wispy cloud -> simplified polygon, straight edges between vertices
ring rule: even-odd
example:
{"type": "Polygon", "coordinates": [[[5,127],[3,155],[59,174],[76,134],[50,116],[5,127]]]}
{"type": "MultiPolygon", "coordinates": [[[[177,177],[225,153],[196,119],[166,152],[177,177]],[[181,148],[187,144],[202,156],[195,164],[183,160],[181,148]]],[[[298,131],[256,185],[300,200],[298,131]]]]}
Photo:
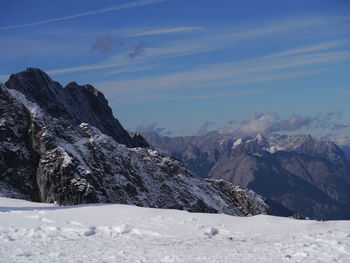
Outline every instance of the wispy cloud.
{"type": "Polygon", "coordinates": [[[175,101],[198,100],[203,100],[219,98],[226,97],[233,97],[249,95],[262,93],[262,90],[256,89],[238,89],[227,91],[215,91],[215,93],[206,94],[200,95],[188,95],[180,96],[172,94],[152,93],[133,93],[125,94],[122,96],[115,97],[114,91],[110,89],[103,92],[108,97],[112,98],[110,102],[116,103],[119,105],[127,105],[143,103],[148,102],[158,102],[175,101]]]}
{"type": "Polygon", "coordinates": [[[287,118],[283,120],[277,113],[255,113],[250,116],[250,119],[234,124],[228,129],[224,131],[235,134],[239,136],[244,136],[248,135],[253,136],[257,134],[270,134],[275,132],[286,131],[295,131],[308,126],[312,123],[313,119],[309,117],[298,115],[300,114],[294,114],[287,118]]]}
{"type": "Polygon", "coordinates": [[[97,52],[106,54],[111,53],[113,48],[123,45],[121,41],[112,39],[111,36],[107,35],[104,35],[96,39],[91,48],[90,52],[97,52]]]}
{"type": "Polygon", "coordinates": [[[124,37],[137,37],[144,36],[157,35],[175,33],[186,32],[202,30],[204,29],[201,27],[173,27],[171,28],[162,28],[147,30],[141,30],[143,31],[138,30],[135,32],[130,32],[125,34],[124,37]]]}
{"type": "Polygon", "coordinates": [[[155,132],[159,134],[166,135],[170,135],[173,133],[169,130],[164,129],[166,128],[156,127],[158,126],[158,122],[152,122],[148,124],[146,124],[144,123],[136,127],[135,131],[140,133],[144,133],[155,132]]]}
{"type": "Polygon", "coordinates": [[[178,73],[172,73],[160,76],[152,77],[147,77],[139,79],[132,79],[99,83],[95,83],[100,87],[106,89],[113,87],[114,91],[119,92],[143,89],[147,90],[183,88],[192,87],[202,88],[210,86],[227,86],[241,84],[256,83],[269,81],[278,79],[289,78],[319,73],[326,69],[316,69],[315,66],[350,59],[350,50],[344,50],[346,51],[326,52],[307,54],[303,54],[292,56],[277,56],[271,55],[259,58],[240,61],[229,63],[224,63],[213,65],[206,65],[199,69],[194,69],[178,73]],[[312,66],[312,69],[306,69],[301,67],[312,66]],[[114,87],[118,87],[117,91],[114,87]]]}
{"type": "Polygon", "coordinates": [[[108,70],[108,71],[102,74],[104,76],[117,75],[117,74],[134,72],[145,71],[151,70],[156,68],[160,66],[161,65],[153,64],[151,65],[144,65],[128,67],[122,67],[115,69],[108,70]]]}
{"type": "Polygon", "coordinates": [[[86,66],[75,67],[65,68],[53,70],[47,70],[46,72],[51,75],[56,75],[69,73],[80,72],[96,70],[112,68],[120,66],[120,63],[116,63],[112,64],[98,64],[86,66]]]}
{"type": "Polygon", "coordinates": [[[335,49],[346,46],[346,45],[350,44],[350,39],[348,38],[344,38],[346,39],[343,39],[328,41],[306,46],[290,49],[282,52],[276,53],[270,56],[271,57],[283,56],[301,54],[308,53],[312,53],[321,51],[325,51],[335,49]]]}
{"type": "Polygon", "coordinates": [[[133,59],[137,57],[141,56],[145,54],[145,43],[141,42],[140,42],[135,46],[134,47],[130,53],[128,53],[128,57],[131,59],[133,59]]]}
{"type": "Polygon", "coordinates": [[[139,0],[141,1],[136,1],[120,5],[111,6],[106,8],[90,11],[77,14],[73,15],[54,18],[49,19],[30,23],[0,27],[0,31],[8,30],[13,29],[23,28],[35,26],[45,24],[61,21],[69,20],[77,18],[82,17],[99,14],[109,12],[123,9],[132,8],[149,5],[160,3],[165,1],[167,0],[139,0]]]}
{"type": "Polygon", "coordinates": [[[240,122],[230,121],[230,127],[223,131],[231,133],[241,136],[249,135],[252,136],[259,134],[269,134],[277,132],[289,132],[313,129],[319,129],[323,131],[332,131],[326,135],[322,135],[324,140],[329,135],[334,135],[334,131],[338,131],[350,127],[350,125],[343,120],[340,112],[332,111],[334,112],[320,113],[313,117],[307,116],[303,116],[299,114],[293,114],[286,118],[282,118],[278,113],[254,113],[246,120],[240,122]]]}
{"type": "Polygon", "coordinates": [[[197,135],[203,135],[207,133],[208,133],[210,127],[214,125],[215,125],[215,123],[211,121],[205,121],[207,122],[203,122],[205,123],[200,127],[198,132],[197,135]]]}
{"type": "Polygon", "coordinates": [[[348,122],[344,121],[342,112],[336,111],[330,111],[332,112],[322,113],[318,113],[313,119],[313,128],[328,129],[332,131],[338,131],[342,129],[350,128],[350,124],[348,122]]]}
{"type": "MultiPolygon", "coordinates": [[[[259,36],[267,37],[272,34],[275,34],[280,32],[285,33],[297,29],[301,27],[306,28],[316,26],[320,26],[324,23],[326,19],[320,18],[307,18],[303,19],[286,19],[279,21],[273,21],[268,24],[266,23],[258,27],[242,26],[239,31],[234,27],[228,31],[216,32],[218,30],[205,31],[205,36],[201,36],[182,39],[174,41],[169,41],[153,44],[147,47],[147,54],[143,53],[142,61],[138,59],[138,62],[145,62],[152,63],[155,61],[164,60],[219,50],[227,48],[233,48],[241,42],[239,41],[247,40],[259,36]]],[[[305,46],[298,48],[286,50],[285,53],[276,53],[272,56],[290,56],[328,50],[340,47],[350,43],[349,39],[338,40],[322,42],[314,45],[305,46]]],[[[82,67],[80,66],[63,69],[51,70],[52,74],[60,74],[74,72],[103,69],[113,67],[123,66],[131,62],[123,60],[119,54],[114,57],[111,57],[105,62],[82,67]]],[[[179,27],[181,28],[155,29],[147,30],[139,29],[127,30],[117,37],[130,35],[130,36],[157,34],[164,32],[174,32],[194,29],[197,27],[179,27]]]]}

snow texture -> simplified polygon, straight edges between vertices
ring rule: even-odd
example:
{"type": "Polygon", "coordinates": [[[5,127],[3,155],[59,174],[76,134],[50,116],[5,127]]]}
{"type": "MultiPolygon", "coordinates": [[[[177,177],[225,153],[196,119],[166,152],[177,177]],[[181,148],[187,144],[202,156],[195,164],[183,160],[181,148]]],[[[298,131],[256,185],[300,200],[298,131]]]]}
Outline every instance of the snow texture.
{"type": "Polygon", "coordinates": [[[350,262],[350,221],[325,221],[299,220],[263,215],[248,217],[241,217],[215,214],[196,213],[174,210],[134,207],[129,205],[101,204],[59,207],[52,204],[33,203],[16,199],[0,198],[0,262],[167,262],[314,262],[350,262]]]}

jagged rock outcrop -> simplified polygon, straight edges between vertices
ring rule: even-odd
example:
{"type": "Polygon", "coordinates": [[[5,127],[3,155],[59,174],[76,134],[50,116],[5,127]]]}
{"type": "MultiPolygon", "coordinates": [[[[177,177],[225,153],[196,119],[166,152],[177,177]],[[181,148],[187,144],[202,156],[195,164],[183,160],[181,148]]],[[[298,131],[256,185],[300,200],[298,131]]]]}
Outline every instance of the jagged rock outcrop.
{"type": "Polygon", "coordinates": [[[84,122],[88,123],[102,131],[104,133],[112,137],[118,142],[130,147],[146,146],[143,140],[141,145],[138,144],[140,140],[134,141],[113,115],[111,108],[108,106],[108,102],[105,98],[103,94],[92,86],[87,84],[81,86],[74,82],[72,82],[63,87],[57,82],[53,81],[46,73],[38,69],[32,68],[28,68],[26,71],[11,75],[9,79],[5,84],[7,88],[19,91],[25,95],[28,100],[37,104],[50,115],[57,118],[61,117],[68,118],[76,124],[84,122]]]}
{"type": "Polygon", "coordinates": [[[7,83],[11,88],[0,85],[0,196],[17,197],[42,202],[55,202],[65,205],[100,202],[111,202],[150,207],[183,209],[188,211],[222,213],[241,215],[267,213],[269,209],[262,197],[249,190],[216,180],[205,180],[194,175],[179,161],[148,148],[127,148],[133,145],[148,146],[142,137],[137,134],[129,136],[116,120],[109,117],[111,110],[106,110],[107,102],[101,93],[89,85],[82,86],[71,84],[64,88],[49,79],[41,70],[29,69],[27,71],[13,75],[7,83]],[[109,136],[100,130],[110,131],[109,136]],[[78,109],[79,104],[84,105],[82,109],[78,109]]]}
{"type": "Polygon", "coordinates": [[[266,197],[275,214],[282,215],[297,213],[310,218],[321,219],[350,219],[350,165],[345,158],[343,151],[334,143],[330,141],[319,141],[308,135],[297,135],[293,136],[279,135],[248,137],[239,137],[225,132],[213,132],[200,136],[169,138],[171,137],[160,136],[154,133],[142,133],[154,148],[183,161],[191,171],[205,178],[223,179],[234,184],[249,188],[266,197]]]}

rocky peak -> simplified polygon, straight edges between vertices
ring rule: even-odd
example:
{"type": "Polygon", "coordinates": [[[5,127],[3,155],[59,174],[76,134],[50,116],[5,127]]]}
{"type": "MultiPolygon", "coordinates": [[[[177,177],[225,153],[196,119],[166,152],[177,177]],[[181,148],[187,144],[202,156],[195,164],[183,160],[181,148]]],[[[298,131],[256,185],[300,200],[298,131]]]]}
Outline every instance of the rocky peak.
{"type": "Polygon", "coordinates": [[[130,147],[144,147],[145,144],[139,140],[134,141],[128,133],[114,116],[112,110],[109,106],[107,101],[102,93],[89,84],[79,85],[75,82],[69,83],[66,87],[62,87],[59,83],[52,80],[46,73],[39,69],[29,68],[27,70],[10,76],[9,80],[5,84],[7,88],[14,89],[23,93],[28,100],[37,104],[48,113],[57,118],[68,118],[76,124],[84,122],[88,123],[97,128],[107,135],[111,136],[118,142],[130,147]]]}

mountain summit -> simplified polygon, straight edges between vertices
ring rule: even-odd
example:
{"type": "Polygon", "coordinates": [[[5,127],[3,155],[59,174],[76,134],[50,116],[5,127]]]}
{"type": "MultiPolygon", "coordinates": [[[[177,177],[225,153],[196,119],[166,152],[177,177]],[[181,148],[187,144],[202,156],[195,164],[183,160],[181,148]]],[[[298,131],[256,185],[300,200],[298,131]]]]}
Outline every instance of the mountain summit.
{"type": "Polygon", "coordinates": [[[88,123],[97,128],[103,133],[112,137],[119,143],[123,144],[129,147],[147,146],[146,141],[134,140],[128,133],[114,116],[108,102],[102,93],[89,84],[80,86],[74,81],[63,87],[58,82],[54,81],[42,70],[34,68],[28,68],[27,70],[16,74],[12,74],[9,79],[5,84],[7,88],[16,90],[25,95],[26,99],[36,104],[47,113],[54,117],[68,119],[75,124],[79,124],[83,122],[88,123]]]}

